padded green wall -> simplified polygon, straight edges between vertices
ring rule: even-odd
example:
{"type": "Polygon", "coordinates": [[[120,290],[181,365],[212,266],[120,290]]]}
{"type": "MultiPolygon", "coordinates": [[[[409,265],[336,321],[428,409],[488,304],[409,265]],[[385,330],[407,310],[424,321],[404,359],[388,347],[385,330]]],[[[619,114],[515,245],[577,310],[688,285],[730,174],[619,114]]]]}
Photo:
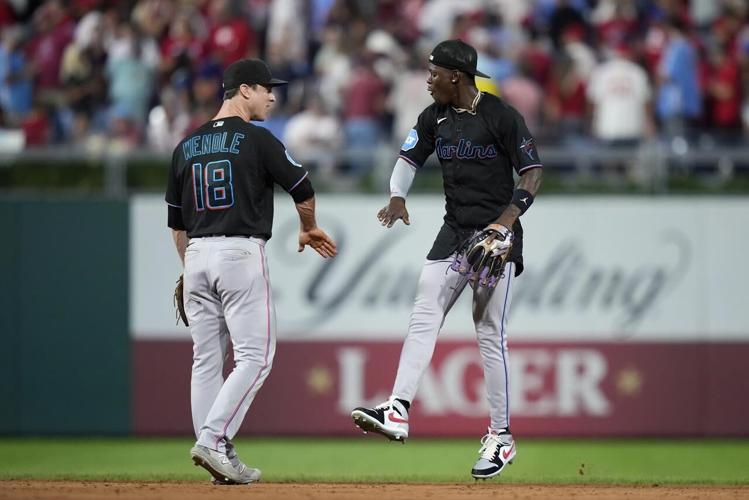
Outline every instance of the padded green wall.
{"type": "Polygon", "coordinates": [[[0,434],[122,434],[130,431],[130,347],[128,329],[128,202],[25,200],[0,201],[0,305],[0,434]]]}

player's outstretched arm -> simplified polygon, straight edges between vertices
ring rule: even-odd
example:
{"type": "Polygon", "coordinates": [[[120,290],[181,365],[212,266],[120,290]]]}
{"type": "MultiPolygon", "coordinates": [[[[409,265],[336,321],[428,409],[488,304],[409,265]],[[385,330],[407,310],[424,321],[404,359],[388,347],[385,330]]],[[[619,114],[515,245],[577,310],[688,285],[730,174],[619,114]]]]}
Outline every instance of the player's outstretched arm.
{"type": "Polygon", "coordinates": [[[408,212],[406,208],[406,203],[404,197],[392,196],[390,200],[389,204],[381,209],[378,213],[377,217],[381,224],[389,228],[393,226],[398,219],[402,219],[405,225],[410,225],[410,221],[408,212]]]}
{"type": "Polygon", "coordinates": [[[391,176],[390,183],[391,198],[389,204],[378,212],[377,217],[381,224],[389,228],[393,226],[398,219],[403,220],[404,224],[410,225],[409,215],[406,206],[405,199],[413,181],[417,169],[402,158],[398,158],[396,162],[391,176]]]}
{"type": "Polygon", "coordinates": [[[313,196],[308,199],[300,203],[296,203],[296,207],[300,218],[299,244],[298,251],[302,252],[306,246],[309,246],[324,258],[337,256],[337,247],[333,239],[324,232],[321,228],[317,227],[315,217],[315,197],[313,196]]]}
{"type": "Polygon", "coordinates": [[[337,248],[335,243],[320,227],[316,227],[308,231],[300,231],[299,238],[299,252],[303,251],[305,246],[309,245],[311,247],[324,258],[337,256],[337,248]]]}

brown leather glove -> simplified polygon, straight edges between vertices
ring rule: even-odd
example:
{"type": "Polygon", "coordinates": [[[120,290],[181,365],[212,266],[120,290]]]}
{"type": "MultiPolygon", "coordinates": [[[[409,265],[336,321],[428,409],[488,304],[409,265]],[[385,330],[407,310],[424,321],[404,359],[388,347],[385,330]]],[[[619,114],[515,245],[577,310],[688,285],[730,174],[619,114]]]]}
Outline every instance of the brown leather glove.
{"type": "Polygon", "coordinates": [[[177,320],[176,324],[179,324],[180,318],[185,326],[189,326],[185,310],[184,303],[184,282],[183,275],[180,275],[179,279],[177,280],[173,298],[173,302],[176,310],[175,315],[177,320]]]}
{"type": "Polygon", "coordinates": [[[511,249],[514,237],[512,232],[503,226],[501,231],[490,228],[477,232],[468,240],[457,254],[450,268],[474,281],[480,286],[491,288],[496,287],[504,272],[505,263],[511,249]]]}

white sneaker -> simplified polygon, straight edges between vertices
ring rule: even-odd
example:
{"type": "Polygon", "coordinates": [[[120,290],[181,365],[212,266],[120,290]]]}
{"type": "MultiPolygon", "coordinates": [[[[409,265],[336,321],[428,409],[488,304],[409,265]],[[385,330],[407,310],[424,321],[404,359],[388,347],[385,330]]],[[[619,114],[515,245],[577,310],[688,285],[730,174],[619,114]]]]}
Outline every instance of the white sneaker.
{"type": "Polygon", "coordinates": [[[227,438],[225,441],[226,445],[226,454],[233,466],[240,475],[241,480],[239,484],[247,484],[260,481],[261,475],[260,469],[249,467],[240,460],[237,454],[234,444],[227,438]]]}
{"type": "Polygon", "coordinates": [[[481,439],[482,446],[479,451],[480,457],[474,465],[471,472],[472,476],[477,479],[485,479],[493,477],[499,474],[507,464],[512,462],[516,455],[516,447],[514,439],[510,433],[495,434],[490,431],[481,439]]]}
{"type": "Polygon", "coordinates": [[[372,409],[361,407],[354,409],[351,414],[355,424],[365,432],[376,432],[385,436],[389,439],[404,442],[408,437],[409,428],[408,419],[408,411],[401,402],[392,397],[388,401],[384,402],[372,409]]]}
{"type": "Polygon", "coordinates": [[[224,484],[248,484],[260,480],[260,470],[246,467],[235,455],[234,460],[239,465],[235,466],[230,458],[226,454],[206,447],[201,445],[196,445],[191,450],[190,454],[195,465],[205,468],[215,479],[217,483],[224,484]]]}

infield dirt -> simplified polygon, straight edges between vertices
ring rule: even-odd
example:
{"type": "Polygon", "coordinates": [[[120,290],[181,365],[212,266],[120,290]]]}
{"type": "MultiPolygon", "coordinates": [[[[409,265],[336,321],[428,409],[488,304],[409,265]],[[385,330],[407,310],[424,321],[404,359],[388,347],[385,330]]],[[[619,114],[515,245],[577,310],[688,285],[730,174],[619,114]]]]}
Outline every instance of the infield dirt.
{"type": "Polygon", "coordinates": [[[529,500],[554,498],[555,500],[592,498],[599,499],[655,500],[682,499],[749,499],[749,486],[645,486],[565,485],[561,486],[505,484],[497,482],[482,482],[471,484],[336,484],[261,483],[247,486],[221,486],[192,482],[80,482],[58,481],[0,481],[0,499],[25,499],[58,500],[77,499],[83,500],[96,499],[139,500],[143,499],[186,500],[191,498],[232,500],[239,499],[268,500],[272,499],[297,500],[361,500],[420,499],[439,500],[520,499],[529,500]]]}

